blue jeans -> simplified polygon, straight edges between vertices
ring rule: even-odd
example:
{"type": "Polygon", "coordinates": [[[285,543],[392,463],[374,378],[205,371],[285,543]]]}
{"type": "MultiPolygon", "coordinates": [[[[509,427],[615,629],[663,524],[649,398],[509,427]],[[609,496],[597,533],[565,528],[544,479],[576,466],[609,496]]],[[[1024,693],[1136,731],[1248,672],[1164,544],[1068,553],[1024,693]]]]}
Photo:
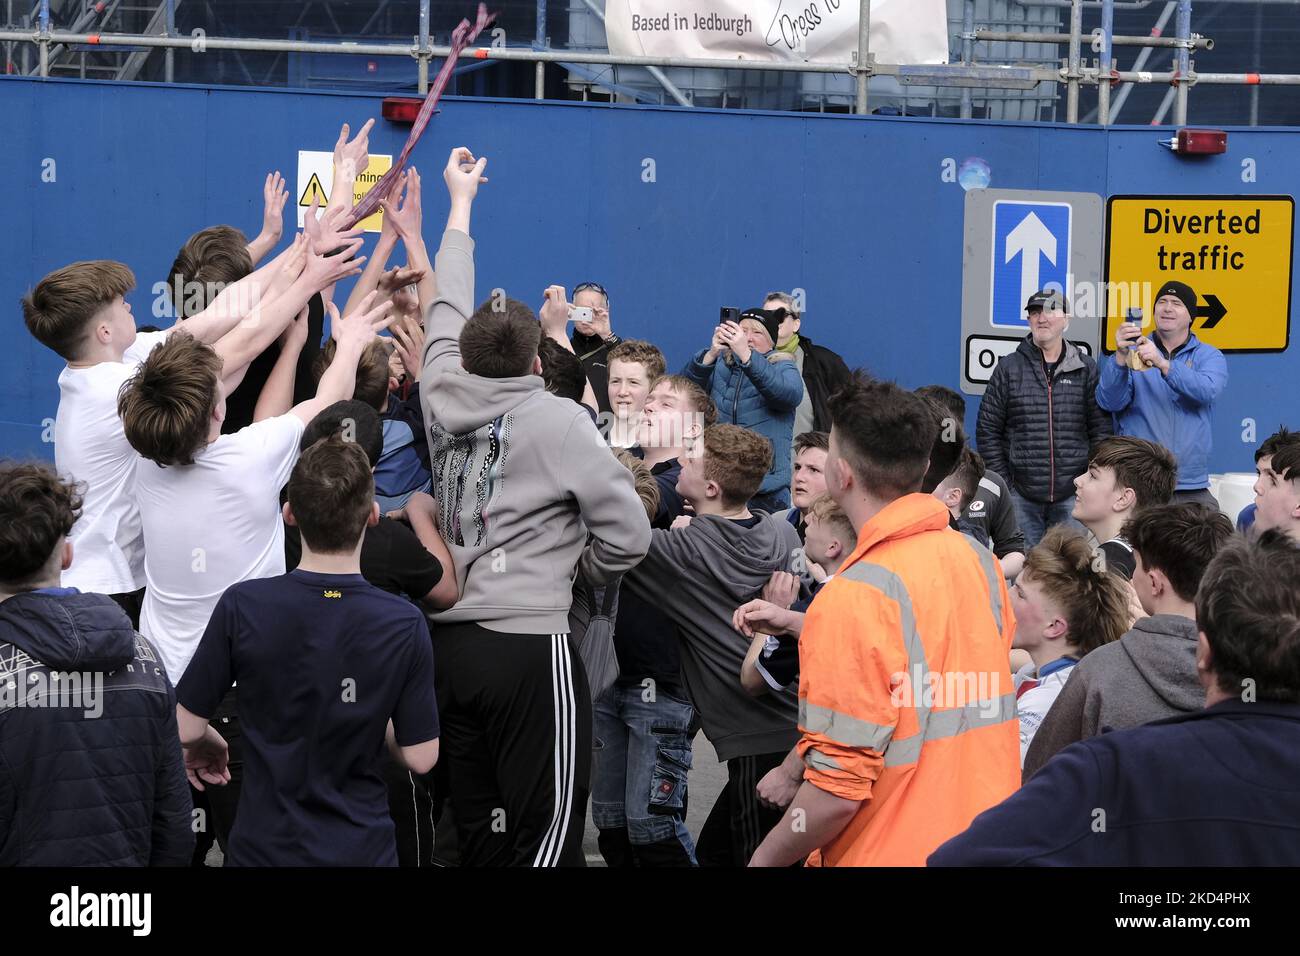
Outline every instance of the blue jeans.
{"type": "Polygon", "coordinates": [[[1058,524],[1064,524],[1077,530],[1082,530],[1082,525],[1071,517],[1076,498],[1073,494],[1069,498],[1050,503],[1040,503],[1027,500],[1011,488],[1011,496],[1015,512],[1020,528],[1024,535],[1026,551],[1038,543],[1048,529],[1058,524]]]}
{"type": "Polygon", "coordinates": [[[685,822],[687,776],[692,758],[690,728],[695,712],[689,703],[669,695],[657,687],[623,683],[613,685],[594,705],[595,767],[591,804],[593,824],[603,832],[626,828],[632,849],[676,838],[693,864],[696,850],[685,822]]]}

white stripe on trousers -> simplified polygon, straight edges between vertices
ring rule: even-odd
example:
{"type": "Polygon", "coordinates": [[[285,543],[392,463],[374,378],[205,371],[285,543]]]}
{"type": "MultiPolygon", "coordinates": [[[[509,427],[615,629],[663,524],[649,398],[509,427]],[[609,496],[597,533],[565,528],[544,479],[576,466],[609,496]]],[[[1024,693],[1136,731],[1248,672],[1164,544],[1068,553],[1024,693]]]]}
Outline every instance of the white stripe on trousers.
{"type": "Polygon", "coordinates": [[[550,824],[542,839],[533,866],[552,867],[557,865],[562,851],[571,813],[573,780],[575,771],[574,754],[576,743],[576,713],[569,648],[566,634],[552,634],[551,652],[553,701],[555,718],[555,753],[554,773],[555,807],[550,824]]]}

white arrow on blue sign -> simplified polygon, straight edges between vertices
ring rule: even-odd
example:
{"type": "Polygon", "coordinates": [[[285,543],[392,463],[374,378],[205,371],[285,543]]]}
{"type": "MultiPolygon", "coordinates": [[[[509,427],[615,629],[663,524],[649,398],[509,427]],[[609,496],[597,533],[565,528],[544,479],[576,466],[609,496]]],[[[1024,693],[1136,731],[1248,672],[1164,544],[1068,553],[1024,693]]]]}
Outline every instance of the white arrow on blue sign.
{"type": "Polygon", "coordinates": [[[997,327],[1027,329],[1024,305],[1034,292],[1044,289],[1064,292],[1072,287],[1069,276],[1072,208],[1069,203],[1035,203],[1001,200],[994,203],[992,272],[991,323],[997,327]]]}

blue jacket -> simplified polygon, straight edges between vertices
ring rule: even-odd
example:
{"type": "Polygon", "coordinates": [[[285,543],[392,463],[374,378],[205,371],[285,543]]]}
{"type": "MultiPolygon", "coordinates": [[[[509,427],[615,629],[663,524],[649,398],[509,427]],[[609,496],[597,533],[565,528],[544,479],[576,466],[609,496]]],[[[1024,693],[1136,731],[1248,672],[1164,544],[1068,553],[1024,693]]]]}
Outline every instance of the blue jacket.
{"type": "Polygon", "coordinates": [[[1171,364],[1168,376],[1153,368],[1139,373],[1118,365],[1113,356],[1104,359],[1095,398],[1102,409],[1113,413],[1116,434],[1136,436],[1161,444],[1174,453],[1179,465],[1176,489],[1205,489],[1209,482],[1209,458],[1212,442],[1211,416],[1214,402],[1226,386],[1228,379],[1226,360],[1220,350],[1200,341],[1194,334],[1170,356],[1156,338],[1152,338],[1171,364]]]}
{"type": "Polygon", "coordinates": [[[928,865],[959,866],[1037,865],[1076,866],[1300,866],[1300,704],[1265,701],[1247,703],[1233,699],[1202,710],[1126,730],[1107,733],[1071,745],[1054,757],[1017,793],[977,817],[966,831],[943,844],[929,858],[928,865]]]}
{"type": "Polygon", "coordinates": [[[785,354],[774,350],[764,355],[752,350],[749,362],[741,365],[733,356],[720,356],[711,366],[701,363],[707,350],[701,350],[687,365],[683,373],[710,394],[717,408],[718,422],[735,424],[752,430],[769,439],[773,447],[773,466],[761,484],[758,494],[777,494],[782,502],[788,506],[791,477],[791,453],[795,411],[803,398],[804,384],[795,361],[785,354]]]}
{"type": "Polygon", "coordinates": [[[194,849],[190,799],[177,728],[175,694],[155,649],[134,631],[124,611],[108,597],[64,588],[19,594],[0,604],[0,866],[188,866],[194,849]]]}

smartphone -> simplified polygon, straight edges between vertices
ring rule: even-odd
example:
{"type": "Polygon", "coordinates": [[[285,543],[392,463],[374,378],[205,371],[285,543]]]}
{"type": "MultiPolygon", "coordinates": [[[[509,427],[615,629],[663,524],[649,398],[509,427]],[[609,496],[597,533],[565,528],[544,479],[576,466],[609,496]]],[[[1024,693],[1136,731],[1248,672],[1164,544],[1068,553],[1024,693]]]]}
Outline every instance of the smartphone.
{"type": "Polygon", "coordinates": [[[592,323],[594,315],[593,309],[589,307],[584,307],[570,306],[568,316],[569,321],[592,323]]]}
{"type": "Polygon", "coordinates": [[[739,324],[740,318],[740,310],[736,308],[722,307],[720,310],[720,319],[719,324],[724,324],[729,322],[739,324]]]}
{"type": "Polygon", "coordinates": [[[1141,325],[1143,321],[1143,314],[1141,308],[1129,308],[1126,313],[1125,322],[1141,325]]]}

